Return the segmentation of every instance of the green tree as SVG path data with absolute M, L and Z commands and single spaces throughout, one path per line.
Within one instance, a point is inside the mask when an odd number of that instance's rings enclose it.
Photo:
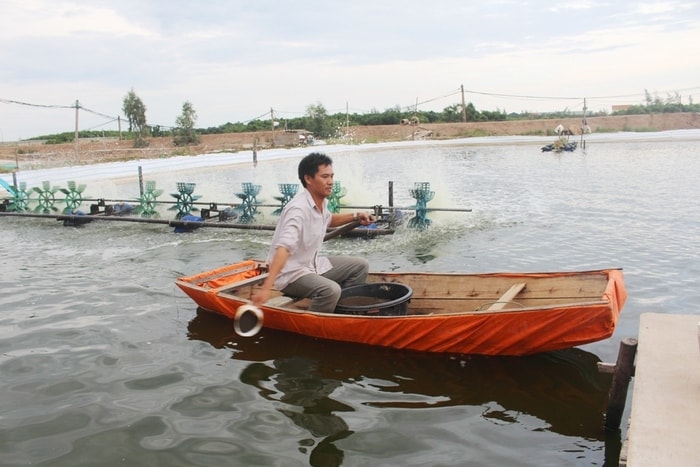
M 444 120 L 447 122 L 458 122 L 462 121 L 462 104 L 453 104 L 443 109 Z
M 480 113 L 475 107 L 472 102 L 469 102 L 466 106 L 465 110 L 466 116 L 466 120 L 469 122 L 474 121 L 478 121 L 482 120 Z
M 323 138 L 333 135 L 333 130 L 332 125 L 329 121 L 327 111 L 323 105 L 319 102 L 316 104 L 309 105 L 306 110 L 306 129 L 318 137 L 323 137 Z
M 123 111 L 127 118 L 129 123 L 129 132 L 135 134 L 134 143 L 134 147 L 144 147 L 148 145 L 148 142 L 144 139 L 147 131 L 146 112 L 146 108 L 141 99 L 137 96 L 132 88 L 123 100 Z
M 644 89 L 645 97 L 645 102 L 647 107 L 653 105 L 654 101 L 654 100 L 651 93 L 646 89 Z
M 190 102 L 187 101 L 182 104 L 182 114 L 176 118 L 176 127 L 174 141 L 175 146 L 198 144 L 200 140 L 199 134 L 195 130 L 195 125 L 197 118 L 196 112 Z

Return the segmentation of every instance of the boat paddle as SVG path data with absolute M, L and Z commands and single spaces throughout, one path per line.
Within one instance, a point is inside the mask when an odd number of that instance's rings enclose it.
M 343 234 L 361 225 L 361 221 L 354 221 L 349 223 L 348 223 L 338 227 L 328 232 L 324 237 L 324 242 L 330 239 Z
M 243 337 L 251 337 L 256 335 L 262 328 L 264 315 L 261 309 L 251 304 L 245 304 L 239 306 L 234 316 L 234 329 L 237 334 Z M 325 241 L 347 232 L 361 225 L 361 221 L 354 221 L 336 228 L 325 235 L 324 240 Z

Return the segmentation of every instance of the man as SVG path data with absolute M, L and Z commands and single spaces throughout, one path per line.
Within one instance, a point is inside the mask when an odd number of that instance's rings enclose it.
M 368 225 L 372 220 L 368 213 L 333 214 L 328 211 L 327 204 L 334 185 L 334 175 L 331 158 L 321 153 L 314 152 L 303 158 L 298 165 L 298 175 L 304 189 L 287 203 L 282 213 L 274 233 L 268 257 L 268 275 L 261 287 L 252 294 L 253 305 L 260 306 L 270 298 L 270 292 L 273 287 L 287 295 L 312 299 L 308 310 L 332 313 L 340 297 L 341 289 L 365 283 L 369 269 L 367 259 L 345 256 L 318 256 L 328 227 L 334 227 L 358 220 L 363 225 Z

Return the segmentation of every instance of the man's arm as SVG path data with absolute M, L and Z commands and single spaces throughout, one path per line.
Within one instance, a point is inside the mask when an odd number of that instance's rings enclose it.
M 276 278 L 290 256 L 289 250 L 287 248 L 280 246 L 275 251 L 272 262 L 268 267 L 268 275 L 259 289 L 254 290 L 251 299 L 254 305 L 259 307 L 268 300 Z
M 335 227 L 347 224 L 354 221 L 359 221 L 363 225 L 369 225 L 372 221 L 372 217 L 369 213 L 363 212 L 356 212 L 354 213 L 345 213 L 333 214 L 331 218 L 330 227 Z

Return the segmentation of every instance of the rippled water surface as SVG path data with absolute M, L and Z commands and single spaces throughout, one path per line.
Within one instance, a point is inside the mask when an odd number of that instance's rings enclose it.
M 251 257 L 265 257 L 271 233 L 210 228 L 177 235 L 164 225 L 95 222 L 79 228 L 65 227 L 55 220 L 0 217 L 3 273 L 0 285 L 0 465 L 80 466 L 85 465 L 191 466 L 196 465 L 398 465 L 616 465 L 621 434 L 606 435 L 602 428 L 610 377 L 597 372 L 596 361 L 615 361 L 621 338 L 635 337 L 641 312 L 696 313 L 700 308 L 700 293 L 696 285 L 700 270 L 699 140 L 697 132 L 641 139 L 591 138 L 586 149 L 564 154 L 540 153 L 544 140 L 476 144 L 465 142 L 323 148 L 334 158 L 336 177 L 348 190 L 344 202 L 355 205 L 387 204 L 388 181 L 393 181 L 396 206 L 412 206 L 408 190 L 417 182 L 428 182 L 436 194 L 429 207 L 473 209 L 469 212 L 434 212 L 430 229 L 422 232 L 405 229 L 374 239 L 334 239 L 326 243 L 327 252 L 366 256 L 375 270 L 484 272 L 624 268 L 629 297 L 613 338 L 581 348 L 524 358 L 496 358 L 432 355 L 326 342 L 265 330 L 253 339 L 236 338 L 230 321 L 202 312 L 174 286 L 174 279 Z M 257 169 L 249 163 L 182 168 L 176 164 L 144 175 L 170 194 L 178 181 L 194 182 L 204 201 L 234 202 L 243 181 L 261 184 L 263 201 L 274 204 L 278 183 L 296 182 L 296 163 L 305 152 L 291 151 L 274 156 L 261 153 Z M 139 195 L 135 174 L 114 176 L 86 182 L 86 196 L 133 199 Z M 37 175 L 61 185 L 66 170 Z M 272 213 L 263 209 L 259 221 L 275 222 Z M 32 173 L 18 173 L 19 180 L 31 180 Z

